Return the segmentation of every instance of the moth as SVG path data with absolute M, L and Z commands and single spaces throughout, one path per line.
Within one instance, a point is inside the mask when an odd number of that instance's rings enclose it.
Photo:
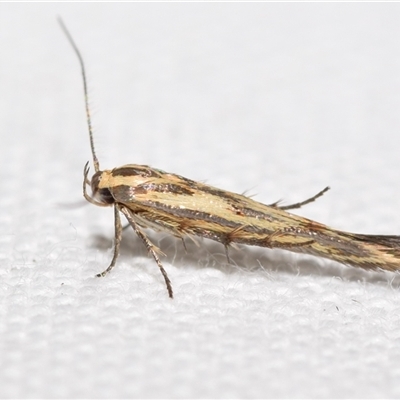
M 288 212 L 312 202 L 324 194 L 329 188 L 327 187 L 313 197 L 301 202 L 281 207 L 278 203 L 266 205 L 243 195 L 223 190 L 145 165 L 129 164 L 109 170 L 101 170 L 95 151 L 89 106 L 85 67 L 81 54 L 72 37 L 61 19 L 59 20 L 60 25 L 78 58 L 82 74 L 86 113 L 91 151 L 95 173 L 89 180 L 89 161 L 84 168 L 83 191 L 84 198 L 89 202 L 99 207 L 114 207 L 115 236 L 113 257 L 107 269 L 96 276 L 103 277 L 114 268 L 118 257 L 122 235 L 121 214 L 126 218 L 129 224 L 142 241 L 157 264 L 164 278 L 169 297 L 173 298 L 172 285 L 159 257 L 162 253 L 149 239 L 143 229 L 150 228 L 154 230 L 167 232 L 182 240 L 185 236 L 190 235 L 214 240 L 225 246 L 227 258 L 229 262 L 228 248 L 234 243 L 271 248 L 277 248 L 327 258 L 344 264 L 367 269 L 377 269 L 396 271 L 400 269 L 400 236 L 356 234 L 333 229 L 319 223 Z M 87 193 L 87 186 L 91 186 L 92 196 Z

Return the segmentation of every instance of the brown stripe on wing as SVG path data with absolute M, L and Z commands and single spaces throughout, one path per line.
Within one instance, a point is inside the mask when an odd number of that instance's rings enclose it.
M 125 177 L 130 176 L 139 176 L 137 175 L 144 177 L 154 177 L 158 178 L 162 176 L 163 175 L 159 172 L 148 166 L 141 165 L 137 165 L 131 164 L 133 165 L 126 165 L 121 167 L 115 168 L 111 171 L 112 176 L 115 177 L 121 176 Z

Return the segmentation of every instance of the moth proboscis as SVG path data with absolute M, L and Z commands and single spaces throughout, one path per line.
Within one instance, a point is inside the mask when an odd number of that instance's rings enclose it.
M 400 268 L 400 236 L 355 234 L 332 229 L 320 223 L 286 212 L 313 202 L 327 191 L 328 187 L 309 199 L 292 205 L 281 206 L 277 203 L 266 205 L 258 202 L 246 196 L 223 190 L 170 173 L 144 165 L 129 164 L 110 170 L 100 170 L 99 162 L 95 152 L 84 63 L 79 50 L 62 20 L 58 18 L 59 23 L 79 59 L 83 81 L 85 104 L 91 151 L 95 173 L 89 181 L 89 161 L 84 168 L 83 195 L 87 201 L 101 207 L 114 206 L 115 239 L 113 256 L 109 267 L 96 276 L 102 277 L 112 270 L 118 258 L 122 232 L 120 213 L 125 216 L 129 224 L 140 238 L 156 262 L 164 278 L 169 296 L 173 298 L 172 284 L 159 258 L 160 250 L 152 243 L 142 228 L 168 232 L 182 240 L 187 234 L 214 240 L 223 244 L 229 262 L 228 247 L 234 243 L 281 249 L 318 256 L 337 261 L 341 263 L 366 269 L 379 269 L 397 272 Z M 92 196 L 87 195 L 87 185 L 91 186 Z

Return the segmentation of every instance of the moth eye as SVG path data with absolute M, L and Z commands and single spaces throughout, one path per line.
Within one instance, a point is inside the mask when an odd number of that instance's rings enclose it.
M 104 203 L 107 204 L 111 204 L 115 203 L 115 200 L 108 188 L 101 188 L 103 189 L 99 189 L 97 193 L 97 197 Z
M 93 176 L 90 183 L 92 191 L 92 196 L 102 202 L 106 204 L 113 204 L 115 201 L 109 189 L 107 188 L 99 188 L 101 177 L 103 173 L 102 171 L 97 171 Z

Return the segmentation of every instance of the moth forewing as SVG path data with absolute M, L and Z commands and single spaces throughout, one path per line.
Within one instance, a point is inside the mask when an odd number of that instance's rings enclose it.
M 172 285 L 159 257 L 162 252 L 152 243 L 142 229 L 149 228 L 170 233 L 179 238 L 189 235 L 211 239 L 222 243 L 227 251 L 231 244 L 238 243 L 273 248 L 277 248 L 319 256 L 337 261 L 341 263 L 369 269 L 381 268 L 385 270 L 396 271 L 400 269 L 400 236 L 368 235 L 348 233 L 332 229 L 322 224 L 287 212 L 314 201 L 330 188 L 326 188 L 305 201 L 282 207 L 277 203 L 266 205 L 246 196 L 223 190 L 170 173 L 143 165 L 130 164 L 110 170 L 101 170 L 96 155 L 94 146 L 84 64 L 80 52 L 62 21 L 58 20 L 78 58 L 81 67 L 90 144 L 95 172 L 90 181 L 88 162 L 84 168 L 83 193 L 86 200 L 95 205 L 104 207 L 114 206 L 115 241 L 113 257 L 109 267 L 96 276 L 105 276 L 115 265 L 118 257 L 122 233 L 120 213 L 124 215 L 129 224 L 142 241 L 156 262 L 164 278 L 169 296 L 173 297 Z M 87 185 L 91 186 L 92 196 L 87 193 Z

